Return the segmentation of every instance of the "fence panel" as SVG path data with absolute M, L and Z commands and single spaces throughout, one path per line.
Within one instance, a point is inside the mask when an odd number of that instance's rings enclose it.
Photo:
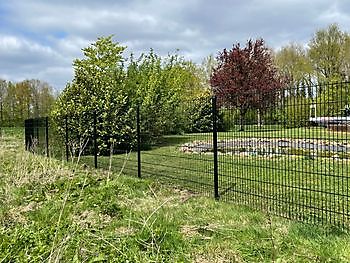
M 141 133 L 141 139 L 142 177 L 151 176 L 179 185 L 193 191 L 200 192 L 208 196 L 214 196 L 214 191 L 213 178 L 214 166 L 213 162 L 214 156 L 213 151 L 206 151 L 207 147 L 213 142 L 213 115 L 212 102 L 210 96 L 196 100 L 190 100 L 180 105 L 176 105 L 172 110 L 168 110 L 166 115 L 162 112 L 150 112 L 149 109 L 141 107 L 140 111 Z
M 339 115 L 342 111 L 347 110 L 349 103 L 348 83 L 341 83 L 307 87 L 293 88 L 284 90 L 275 104 L 264 110 L 249 109 L 242 117 L 240 108 L 221 107 L 219 111 L 227 122 L 228 130 L 219 134 L 219 161 L 220 197 L 225 200 L 230 200 L 267 211 L 284 217 L 313 222 L 329 223 L 339 225 L 349 225 L 350 214 L 349 203 L 349 163 L 350 153 L 348 128 L 350 124 L 350 116 L 345 114 Z

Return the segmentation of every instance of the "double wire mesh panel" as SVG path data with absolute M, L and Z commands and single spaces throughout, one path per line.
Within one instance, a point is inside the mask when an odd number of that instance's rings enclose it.
M 242 117 L 243 109 L 226 107 L 219 109 L 225 120 L 229 120 L 227 130 L 219 135 L 219 185 L 222 199 L 231 200 L 286 217 L 306 221 L 328 223 L 344 226 L 349 226 L 350 221 L 349 192 L 349 169 L 350 147 L 349 143 L 350 121 L 349 106 L 350 100 L 349 83 L 336 83 L 314 86 L 289 88 L 282 91 L 275 103 L 264 109 L 248 109 Z
M 60 120 L 59 128 L 64 147 L 62 148 L 67 161 L 103 169 L 108 170 L 109 174 L 113 172 L 122 173 L 127 173 L 131 175 L 137 174 L 136 145 L 136 133 L 135 129 L 136 125 L 136 114 L 133 110 L 131 118 L 127 120 L 128 128 L 125 129 L 125 121 L 122 123 L 119 122 L 120 118 L 124 118 L 124 116 L 118 116 L 112 113 L 107 114 L 107 117 L 103 114 L 95 112 L 90 112 L 83 114 L 66 116 Z M 125 132 L 121 132 L 124 128 Z
M 189 100 L 177 105 L 173 105 L 165 111 L 161 111 L 157 109 L 151 109 L 141 106 L 140 111 L 140 118 L 141 158 L 141 171 L 142 177 L 152 176 L 164 181 L 173 183 L 192 191 L 199 192 L 208 196 L 212 196 L 214 191 L 213 173 L 214 171 L 214 154 L 212 146 L 213 136 L 213 112 L 212 101 L 210 97 L 200 97 L 194 100 Z

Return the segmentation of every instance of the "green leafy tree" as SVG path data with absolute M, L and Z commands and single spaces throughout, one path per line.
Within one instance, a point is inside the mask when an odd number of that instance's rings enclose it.
M 15 120 L 19 118 L 18 115 L 17 106 L 16 91 L 16 87 L 15 83 L 11 82 L 8 82 L 7 87 L 6 97 L 4 99 L 4 103 L 5 111 L 4 109 L 5 114 L 5 118 L 9 121 L 8 122 L 11 120 Z
M 6 96 L 7 88 L 7 84 L 6 80 L 0 79 L 0 123 L 3 124 L 4 120 L 4 101 Z
M 346 34 L 346 37 L 344 45 L 344 57 L 343 70 L 345 77 L 345 79 L 349 81 L 350 79 L 350 35 L 348 34 Z
M 310 111 L 311 99 L 304 96 L 299 93 L 299 94 L 291 96 L 284 98 L 283 106 L 283 112 L 281 117 L 283 122 L 285 126 L 291 128 L 298 127 L 302 127 L 308 125 L 308 121 L 310 117 Z
M 192 99 L 202 95 L 206 91 L 197 73 L 197 67 L 192 63 L 183 59 L 177 55 L 169 55 L 164 58 L 160 57 L 152 50 L 147 54 L 143 54 L 137 59 L 131 56 L 127 72 L 127 83 L 128 89 L 133 98 L 134 103 L 141 105 L 141 115 L 143 135 L 144 135 L 143 141 L 151 141 L 165 134 L 181 133 L 188 129 L 186 125 L 189 125 L 186 118 L 186 113 L 190 104 Z
M 30 118 L 31 116 L 31 109 L 32 91 L 30 88 L 29 82 L 27 80 L 25 81 L 19 82 L 15 84 L 15 93 L 16 105 L 16 109 L 18 113 L 18 117 L 23 120 L 26 118 Z
M 290 88 L 291 93 L 296 93 L 293 91 L 297 91 L 296 87 L 304 86 L 308 86 L 312 85 L 312 81 L 314 72 L 312 66 L 310 59 L 307 55 L 307 51 L 299 44 L 290 44 L 283 47 L 275 54 L 275 62 L 281 75 L 285 77 L 291 89 Z M 307 94 L 311 96 L 312 91 L 308 89 Z
M 83 49 L 84 59 L 77 59 L 73 62 L 74 76 L 72 83 L 67 84 L 66 88 L 59 97 L 52 114 L 61 130 L 64 130 L 64 118 L 68 118 L 70 127 L 74 127 L 70 136 L 90 141 L 92 137 L 94 112 L 96 113 L 97 119 L 98 146 L 101 153 L 106 152 L 110 147 L 123 148 L 128 148 L 133 144 L 134 126 L 134 110 L 132 107 L 131 100 L 124 84 L 125 76 L 123 69 L 123 61 L 122 54 L 125 48 L 112 40 L 112 36 L 99 38 L 95 43 Z
M 212 74 L 214 70 L 214 68 L 216 68 L 218 64 L 214 56 L 212 55 L 208 55 L 210 56 L 205 57 L 201 63 L 202 64 L 197 65 L 196 68 L 196 74 L 201 81 L 202 86 L 208 89 L 209 91 L 211 88 L 210 83 L 210 79 Z
M 50 113 L 52 107 L 55 102 L 55 98 L 52 87 L 47 83 L 36 79 L 30 79 L 32 80 L 27 80 L 29 87 L 30 85 L 31 95 L 31 111 L 32 116 L 36 118 L 39 117 L 48 116 Z
M 350 56 L 350 35 L 346 32 L 341 31 L 337 24 L 331 24 L 328 28 L 319 30 L 315 34 L 309 45 L 309 56 L 312 62 L 316 72 L 316 77 L 318 81 L 315 102 L 318 105 L 317 110 L 317 116 L 337 116 L 342 108 L 349 104 L 349 89 L 348 85 L 340 82 L 345 80 L 349 80 Z
M 322 93 L 315 98 L 313 102 L 316 106 L 316 115 L 320 117 L 321 116 L 338 116 L 345 107 L 350 105 L 350 84 L 348 83 L 331 82 L 329 83 L 323 84 L 321 89 Z
M 346 62 L 345 57 L 348 52 L 347 48 L 348 48 L 349 35 L 347 33 L 340 31 L 338 24 L 332 24 L 326 29 L 322 29 L 317 31 L 313 37 L 309 44 L 309 51 L 308 53 L 313 66 L 316 72 L 316 76 L 319 83 L 327 81 L 342 80 L 345 78 L 345 71 L 347 63 Z
M 0 114 L 1 112 L 0 121 L 5 125 L 23 125 L 24 119 L 31 118 L 44 117 L 48 115 L 55 100 L 52 88 L 45 82 L 38 80 L 26 80 L 15 83 L 4 80 L 0 80 Z M 36 86 L 32 84 L 36 82 Z

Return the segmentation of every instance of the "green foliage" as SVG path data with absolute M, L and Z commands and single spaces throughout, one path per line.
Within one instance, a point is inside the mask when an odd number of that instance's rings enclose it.
M 196 132 L 194 133 L 203 132 L 208 132 L 212 131 L 213 127 L 212 102 L 210 95 L 203 95 L 199 96 L 188 103 L 188 106 L 185 111 L 185 119 L 187 120 L 188 124 L 186 128 L 185 132 L 189 133 Z
M 347 80 L 350 75 L 350 37 L 349 33 L 341 30 L 337 24 L 331 24 L 326 28 L 317 30 L 306 48 L 297 43 L 291 43 L 281 48 L 275 55 L 275 63 L 279 69 L 280 73 L 286 78 L 292 86 L 308 85 L 314 82 L 321 83 L 333 81 L 340 81 Z
M 100 152 L 105 153 L 110 147 L 121 148 L 130 148 L 134 142 L 135 124 L 134 125 L 135 112 L 131 102 L 131 98 L 125 85 L 125 75 L 123 71 L 123 60 L 121 55 L 125 48 L 112 41 L 112 37 L 100 38 L 95 43 L 88 47 L 83 49 L 84 59 L 76 59 L 73 64 L 75 73 L 74 79 L 65 89 L 58 99 L 52 114 L 62 134 L 65 126 L 65 118 L 68 117 L 68 123 L 71 128 L 70 133 L 71 140 L 91 140 L 93 132 L 94 113 L 97 117 L 97 125 L 98 145 Z
M 315 99 L 314 103 L 316 106 L 316 116 L 320 117 L 321 116 L 340 116 L 341 112 L 345 107 L 345 106 L 350 104 L 350 83 L 344 83 L 333 82 L 325 84 L 319 96 Z
M 314 74 L 311 62 L 307 55 L 307 52 L 301 45 L 293 43 L 283 47 L 275 55 L 275 62 L 278 68 L 280 73 L 286 78 L 288 83 L 292 86 L 310 85 L 313 72 Z
M 187 101 L 184 113 L 183 114 L 186 123 L 185 128 L 185 133 L 192 133 L 209 132 L 213 131 L 213 113 L 212 96 L 209 92 L 205 92 L 207 93 L 200 94 L 195 97 L 192 97 L 191 100 Z M 223 131 L 229 128 L 228 127 L 229 123 L 225 122 L 224 117 L 224 111 L 217 109 L 217 127 L 218 131 Z
M 144 138 L 143 141 L 153 140 L 164 134 L 174 134 L 181 133 L 189 129 L 187 126 L 188 121 L 183 113 L 189 108 L 189 104 L 199 96 L 206 92 L 202 84 L 200 79 L 196 74 L 196 69 L 193 64 L 176 55 L 169 55 L 165 58 L 161 58 L 151 50 L 148 54 L 143 54 L 136 60 L 131 56 L 127 72 L 127 83 L 128 89 L 133 96 L 135 103 L 139 103 L 141 110 L 141 125 Z
M 188 115 L 183 114 L 191 100 L 209 93 L 198 74 L 198 68 L 192 63 L 186 61 L 177 55 L 169 55 L 163 59 L 151 50 L 148 54 L 143 54 L 136 60 L 132 54 L 126 67 L 121 53 L 126 49 L 113 42 L 111 37 L 100 38 L 93 44 L 83 50 L 84 58 L 75 60 L 73 65 L 75 73 L 74 80 L 68 85 L 58 99 L 52 114 L 56 122 L 55 124 L 63 136 L 65 128 L 65 120 L 67 116 L 71 144 L 76 141 L 80 142 L 92 141 L 93 125 L 93 115 L 96 111 L 97 119 L 97 130 L 99 151 L 103 154 L 108 152 L 112 144 L 117 149 L 131 148 L 134 144 L 136 108 L 140 106 L 142 142 L 146 143 L 151 142 L 166 134 L 177 134 L 189 130 Z M 199 115 L 202 109 L 197 107 L 190 110 L 192 114 L 197 109 Z
M 325 29 L 318 30 L 310 42 L 309 56 L 313 66 L 317 73 L 316 78 L 317 76 L 318 81 L 341 80 L 345 79 L 346 66 L 349 62 L 345 60 L 349 42 L 349 36 L 346 32 L 342 32 L 337 24 L 331 24 Z
M 297 126 L 307 120 L 310 109 L 299 104 L 307 103 L 316 105 L 316 116 L 336 116 L 343 107 L 349 104 L 348 91 L 345 84 L 340 82 L 349 80 L 350 74 L 350 37 L 349 33 L 341 30 L 337 24 L 331 24 L 326 28 L 317 30 L 306 48 L 298 44 L 289 44 L 276 53 L 275 58 L 275 64 L 278 66 L 280 74 L 287 79 L 289 85 L 285 88 L 291 97 L 287 99 L 287 103 L 286 116 L 292 118 L 288 125 Z M 304 88 L 299 88 L 304 85 Z M 291 108 L 296 107 L 296 109 Z
M 46 83 L 39 80 L 26 80 L 15 83 L 0 79 L 0 126 L 22 126 L 25 119 L 30 118 L 44 117 L 47 116 L 55 100 L 52 88 Z

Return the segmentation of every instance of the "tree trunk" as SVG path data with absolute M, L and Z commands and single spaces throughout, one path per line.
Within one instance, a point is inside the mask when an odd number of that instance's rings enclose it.
M 259 108 L 257 111 L 258 125 L 259 129 L 262 125 L 261 122 L 261 112 Z
M 1 101 L 0 104 L 1 102 L 0 107 L 0 116 L 1 114 L 0 118 L 1 124 L 3 121 L 3 103 L 1 99 Z
M 244 131 L 244 118 L 246 111 L 247 110 L 240 109 L 240 127 L 239 131 Z

